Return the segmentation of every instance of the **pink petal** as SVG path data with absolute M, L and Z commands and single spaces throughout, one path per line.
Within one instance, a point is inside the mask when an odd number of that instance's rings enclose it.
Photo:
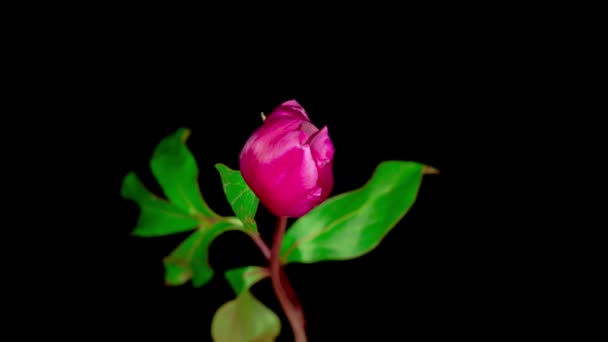
M 241 166 L 243 175 L 251 175 L 246 170 L 255 170 L 255 177 L 250 177 L 246 181 L 262 202 L 274 215 L 283 216 L 297 217 L 309 211 L 317 203 L 317 198 L 309 198 L 309 193 L 317 187 L 318 173 L 316 165 L 308 146 L 302 148 L 294 147 L 281 157 L 266 165 L 256 165 L 255 160 L 243 160 Z
M 311 140 L 312 152 L 313 156 L 319 167 L 325 166 L 327 164 L 333 159 L 334 152 L 334 148 L 329 136 L 327 125 L 318 132 L 313 136 Z
M 267 117 L 267 119 L 274 117 L 289 117 L 295 119 L 310 121 L 304 109 L 298 102 L 294 100 L 290 100 L 285 102 L 274 109 Z

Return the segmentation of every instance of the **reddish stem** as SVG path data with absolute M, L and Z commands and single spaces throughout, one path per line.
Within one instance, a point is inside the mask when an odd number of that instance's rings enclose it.
M 270 249 L 257 233 L 250 233 L 249 235 L 261 251 L 266 259 L 270 260 L 271 253 Z
M 280 264 L 280 279 L 283 287 L 289 299 L 292 303 L 295 308 L 301 313 L 301 306 L 293 288 L 292 287 L 287 277 L 283 267 Z M 254 242 L 258 247 L 261 251 L 267 260 L 270 260 L 271 254 L 271 250 L 261 238 L 259 234 L 255 233 L 251 233 L 250 236 Z M 302 324 L 305 324 L 304 318 L 300 313 L 300 320 L 302 320 Z
M 281 245 L 285 232 L 287 224 L 287 217 L 278 217 L 271 250 L 270 259 L 270 273 L 271 279 L 275 293 L 282 307 L 291 326 L 294 337 L 296 342 L 306 342 L 307 339 L 304 327 L 303 313 L 299 305 L 294 304 L 295 293 L 289 285 L 287 278 L 283 272 L 280 262 L 280 253 Z M 284 286 L 287 285 L 291 293 L 288 294 Z

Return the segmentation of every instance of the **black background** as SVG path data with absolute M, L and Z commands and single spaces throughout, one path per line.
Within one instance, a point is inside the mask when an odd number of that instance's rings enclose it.
M 514 291 L 504 291 L 508 270 L 497 256 L 506 238 L 486 209 L 492 206 L 478 190 L 487 186 L 494 191 L 496 178 L 481 175 L 492 168 L 489 156 L 499 152 L 486 144 L 505 127 L 509 103 L 504 84 L 497 85 L 514 68 L 492 57 L 502 51 L 477 48 L 475 44 L 445 34 L 405 39 L 402 45 L 371 41 L 372 49 L 351 41 L 337 47 L 329 44 L 312 48 L 288 42 L 265 48 L 226 40 L 216 45 L 190 44 L 183 39 L 151 35 L 144 39 L 131 31 L 112 39 L 97 33 L 94 42 L 44 67 L 41 87 L 53 88 L 47 104 L 64 109 L 60 114 L 48 119 L 70 134 L 56 134 L 68 146 L 59 157 L 75 167 L 65 173 L 49 166 L 49 172 L 61 173 L 81 195 L 65 204 L 78 209 L 70 220 L 75 226 L 52 261 L 53 274 L 67 275 L 53 284 L 69 293 L 72 322 L 88 334 L 140 338 L 163 336 L 173 339 L 210 340 L 210 324 L 215 310 L 234 296 L 222 273 L 230 268 L 265 262 L 248 238 L 238 233 L 226 233 L 212 244 L 209 257 L 216 274 L 209 284 L 195 290 L 190 284 L 173 288 L 165 287 L 162 260 L 187 234 L 156 238 L 137 238 L 129 235 L 137 220 L 138 206 L 119 197 L 122 178 L 133 169 L 150 189 L 161 195 L 147 164 L 157 142 L 180 127 L 192 129 L 188 145 L 199 164 L 201 190 L 208 204 L 221 215 L 232 215 L 214 165 L 221 162 L 236 170 L 239 152 L 249 135 L 261 125 L 260 112 L 268 113 L 284 101 L 295 99 L 303 105 L 316 127 L 328 126 L 335 149 L 333 195 L 358 188 L 370 178 L 376 165 L 385 160 L 413 160 L 436 167 L 442 174 L 425 176 L 415 205 L 374 251 L 355 260 L 304 265 L 288 265 L 286 271 L 303 305 L 310 341 L 399 339 L 421 334 L 431 337 L 483 335 L 485 328 L 500 333 L 505 329 L 505 316 L 499 313 Z M 273 293 L 268 279 L 254 286 L 253 293 L 283 319 L 281 341 L 290 341 L 290 330 Z M 261 205 L 257 217 L 263 238 L 269 243 L 275 221 Z
M 563 268 L 579 268 L 597 257 L 578 262 L 576 246 L 587 246 L 588 234 L 579 243 L 572 237 L 585 226 L 577 219 L 565 225 L 570 206 L 589 197 L 564 195 L 600 168 L 589 167 L 589 147 L 602 145 L 585 141 L 602 136 L 585 133 L 593 121 L 575 124 L 581 114 L 598 112 L 595 108 L 581 110 L 598 92 L 584 77 L 598 78 L 593 62 L 598 44 L 588 42 L 598 21 L 577 22 L 577 11 L 556 6 L 449 6 L 432 3 L 428 10 L 350 4 L 336 9 L 228 4 L 229 9 L 194 9 L 163 6 L 29 6 L 20 13 L 8 11 L 3 54 L 3 100 L 7 102 L 2 122 L 4 189 L 18 190 L 4 195 L 9 204 L 2 242 L 3 258 L 5 328 L 16 328 L 17 333 L 60 337 L 124 339 L 210 340 L 209 329 L 214 311 L 234 295 L 221 274 L 232 267 L 264 262 L 249 240 L 235 232 L 221 237 L 211 246 L 211 263 L 218 273 L 204 288 L 164 287 L 162 260 L 186 235 L 144 239 L 129 236 L 139 214 L 136 205 L 119 197 L 121 181 L 129 171 L 135 171 L 150 189 L 161 194 L 147 164 L 158 141 L 182 126 L 193 130 L 188 145 L 199 163 L 201 191 L 212 208 L 220 214 L 230 214 L 214 164 L 220 162 L 236 169 L 242 144 L 261 123 L 259 115 L 292 98 L 300 102 L 318 128 L 327 125 L 336 150 L 334 165 L 335 195 L 362 186 L 382 160 L 417 160 L 438 168 L 442 174 L 424 178 L 417 201 L 407 215 L 374 251 L 355 260 L 288 266 L 286 270 L 304 306 L 311 341 L 431 339 L 435 338 L 492 339 L 551 331 L 562 336 L 567 329 L 583 332 L 568 319 L 582 310 L 567 310 L 564 294 L 579 296 L 590 291 L 573 291 L 567 280 L 587 286 L 582 277 L 572 276 Z M 253 287 L 254 295 L 283 317 L 267 280 Z M 261 206 L 257 217 L 262 235 L 268 240 L 275 222 Z M 289 325 L 283 320 L 281 341 L 290 341 Z

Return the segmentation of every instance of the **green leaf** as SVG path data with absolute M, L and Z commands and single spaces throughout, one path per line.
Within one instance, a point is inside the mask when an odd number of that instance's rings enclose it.
M 121 189 L 121 193 L 122 197 L 135 201 L 140 207 L 140 212 L 138 221 L 132 234 L 142 237 L 149 237 L 167 235 L 187 231 L 193 229 L 200 224 L 199 218 L 184 211 L 163 199 L 157 197 L 146 189 L 134 172 L 130 172 L 124 179 Z
M 281 326 L 279 317 L 271 310 L 265 306 L 259 301 L 248 291 L 244 291 L 234 299 L 222 305 L 216 312 L 211 325 L 211 334 L 215 342 L 274 342 L 280 333 Z
M 244 224 L 246 230 L 250 231 L 257 232 L 257 226 L 254 218 L 259 204 L 259 200 L 243 179 L 240 171 L 231 169 L 223 164 L 219 163 L 214 166 L 219 172 L 221 177 L 225 194 L 235 214 Z
M 219 216 L 207 206 L 201 195 L 197 179 L 199 170 L 195 159 L 187 147 L 185 143 L 190 134 L 190 130 L 185 128 L 180 128 L 174 133 L 163 139 L 157 146 L 153 154 L 150 164 L 151 170 L 169 201 L 178 208 L 188 213 L 195 215 L 200 215 L 207 218 L 214 218 Z
M 369 182 L 359 189 L 339 195 L 329 199 L 296 221 L 286 233 L 281 250 L 281 258 L 284 263 L 294 262 L 311 263 L 328 260 L 344 260 L 358 257 L 373 250 L 406 213 L 415 201 L 423 174 L 432 169 L 416 162 L 394 161 L 385 161 L 378 166 Z
M 225 275 L 230 284 L 238 297 L 226 303 L 218 309 L 213 319 L 211 330 L 214 341 L 222 342 L 235 341 L 243 342 L 252 341 L 260 342 L 265 341 L 274 341 L 279 334 L 281 329 L 279 317 L 255 298 L 249 290 L 251 286 L 269 275 L 267 268 L 256 266 L 248 266 L 226 271 Z
M 264 267 L 254 266 L 248 266 L 226 271 L 225 275 L 228 281 L 235 292 L 238 295 L 247 290 L 256 283 L 269 275 L 268 269 Z
M 165 267 L 165 285 L 172 286 L 182 285 L 192 278 L 193 286 L 199 287 L 207 283 L 212 277 L 214 273 L 208 261 L 208 249 L 213 240 L 221 234 L 227 231 L 234 230 L 243 230 L 236 218 L 226 218 L 212 224 L 202 226 L 185 240 L 168 256 L 163 259 L 163 263 Z M 235 219 L 239 224 L 235 224 Z
M 132 234 L 141 237 L 152 237 L 172 234 L 187 231 L 195 228 L 200 225 L 208 224 L 219 216 L 210 209 L 204 201 L 200 192 L 197 180 L 198 174 L 198 168 L 194 158 L 184 143 L 191 132 L 187 129 L 181 128 L 174 133 L 163 139 L 157 146 L 153 154 L 150 164 L 153 173 L 168 200 L 157 197 L 145 188 L 134 172 L 129 173 L 122 182 L 121 193 L 122 197 L 135 201 L 140 207 L 140 216 L 137 224 Z

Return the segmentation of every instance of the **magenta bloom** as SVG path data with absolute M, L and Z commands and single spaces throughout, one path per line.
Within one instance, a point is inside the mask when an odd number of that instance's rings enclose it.
M 334 149 L 326 127 L 320 130 L 311 123 L 304 109 L 294 99 L 280 105 L 269 114 L 262 125 L 247 141 L 240 155 L 240 170 L 245 181 L 271 213 L 277 216 L 300 217 L 325 200 L 331 192 L 333 185 L 333 176 L 332 169 Z

